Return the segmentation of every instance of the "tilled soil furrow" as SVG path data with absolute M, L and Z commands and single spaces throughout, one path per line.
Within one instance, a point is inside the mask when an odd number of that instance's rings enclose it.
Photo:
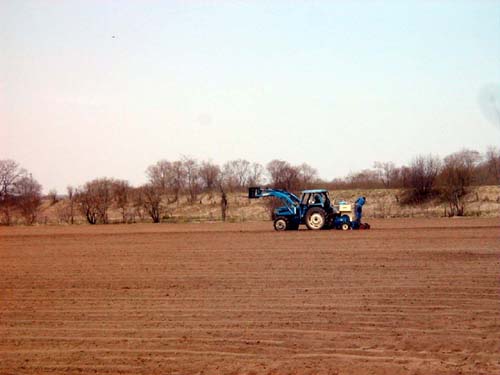
M 373 222 L 374 231 L 336 231 L 275 233 L 264 223 L 190 225 L 0 228 L 0 374 L 66 374 L 70 373 L 129 374 L 300 374 L 480 374 L 500 373 L 500 246 L 498 221 L 471 219 L 464 221 L 438 220 L 401 220 Z

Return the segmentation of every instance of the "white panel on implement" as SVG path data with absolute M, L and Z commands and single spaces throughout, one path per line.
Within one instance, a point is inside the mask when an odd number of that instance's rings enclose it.
M 339 205 L 339 211 L 344 212 L 349 211 L 350 213 L 351 209 L 351 205 L 349 204 L 342 204 L 344 205 Z

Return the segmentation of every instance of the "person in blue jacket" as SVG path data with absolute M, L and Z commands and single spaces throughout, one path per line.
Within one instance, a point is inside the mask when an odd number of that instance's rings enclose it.
M 356 218 L 355 218 L 358 223 L 361 223 L 362 213 L 362 208 L 366 201 L 366 198 L 364 197 L 359 197 L 355 202 L 355 214 Z

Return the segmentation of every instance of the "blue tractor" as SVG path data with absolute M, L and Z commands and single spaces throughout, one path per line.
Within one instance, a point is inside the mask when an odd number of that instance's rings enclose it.
M 350 205 L 346 204 L 332 205 L 329 196 L 327 189 L 303 190 L 301 198 L 290 192 L 284 190 L 268 188 L 250 187 L 248 198 L 253 199 L 268 197 L 274 197 L 279 199 L 285 204 L 275 209 L 273 213 L 274 227 L 276 231 L 293 230 L 298 230 L 301 223 L 305 224 L 309 230 L 332 229 L 340 229 L 344 230 L 353 229 L 369 229 L 369 225 L 361 223 L 362 211 L 362 207 L 365 202 L 364 196 L 357 200 L 355 206 L 355 219 L 353 217 Z

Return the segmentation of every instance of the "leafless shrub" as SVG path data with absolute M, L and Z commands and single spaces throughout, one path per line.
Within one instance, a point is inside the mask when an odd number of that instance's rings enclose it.
M 160 223 L 162 216 L 165 211 L 165 207 L 162 203 L 162 193 L 159 187 L 152 184 L 146 184 L 140 188 L 139 192 L 140 196 L 139 198 L 144 208 L 151 218 L 154 223 Z
M 87 220 L 89 224 L 96 224 L 99 222 L 104 224 L 108 224 L 108 211 L 112 203 L 112 192 L 113 180 L 106 178 L 98 178 L 86 183 L 77 193 L 77 200 L 80 210 Z
M 441 168 L 441 162 L 439 158 L 431 155 L 426 156 L 417 156 L 411 163 L 409 167 L 408 184 L 408 188 L 402 202 L 406 204 L 419 204 L 427 201 L 438 194 L 435 188 L 435 183 Z
M 35 223 L 42 201 L 42 186 L 30 175 L 28 176 L 24 176 L 18 179 L 15 183 L 14 200 L 17 207 L 20 211 L 27 225 L 31 225 Z
M 201 185 L 202 189 L 208 192 L 212 192 L 216 187 L 218 185 L 221 172 L 220 167 L 216 164 L 210 161 L 203 161 L 199 169 L 199 174 L 201 181 Z
M 441 196 L 443 201 L 447 204 L 449 209 L 447 212 L 448 216 L 463 216 L 465 208 L 465 197 L 468 192 L 468 187 L 472 185 L 474 177 L 474 171 L 481 158 L 479 152 L 465 149 L 450 155 L 444 159 L 444 165 L 441 172 L 440 178 Z

